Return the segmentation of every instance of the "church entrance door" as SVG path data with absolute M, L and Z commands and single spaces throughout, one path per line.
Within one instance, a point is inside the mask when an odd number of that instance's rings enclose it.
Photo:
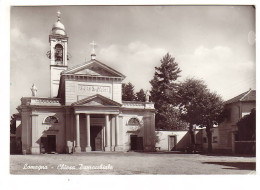
M 56 135 L 47 135 L 47 147 L 48 153 L 55 152 L 56 152 Z
M 56 135 L 47 135 L 47 137 L 41 137 L 41 153 L 47 153 L 56 152 Z
M 169 149 L 170 151 L 174 151 L 176 148 L 176 140 L 177 142 L 176 136 L 169 136 Z
M 143 149 L 143 138 L 141 137 L 136 136 L 138 135 L 132 135 L 130 136 L 131 150 L 136 151 L 142 151 Z
M 102 141 L 102 127 L 100 126 L 91 126 L 90 131 L 90 142 L 92 151 L 101 151 L 103 150 Z

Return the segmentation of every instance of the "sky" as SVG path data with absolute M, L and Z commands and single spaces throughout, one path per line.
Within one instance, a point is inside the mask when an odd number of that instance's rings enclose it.
M 61 22 L 64 24 L 68 38 L 68 51 L 72 56 L 68 63 L 69 67 L 81 64 L 86 60 L 90 60 L 91 47 L 90 42 L 94 41 L 98 44 L 96 48 L 97 59 L 127 76 L 124 82 L 132 82 L 137 92 L 142 88 L 149 91 L 151 87 L 149 82 L 153 77 L 155 71 L 154 67 L 159 67 L 161 58 L 168 52 L 172 55 L 182 71 L 179 82 L 191 77 L 204 80 L 211 91 L 217 93 L 227 100 L 256 86 L 255 71 L 256 62 L 255 47 L 255 9 L 251 6 L 42 6 L 20 7 L 12 6 L 11 10 L 10 37 L 10 114 L 17 113 L 16 107 L 20 104 L 21 97 L 31 96 L 31 88 L 34 83 L 38 89 L 37 97 L 50 97 L 50 61 L 45 54 L 50 50 L 49 37 L 52 26 L 57 20 L 57 11 L 61 10 Z

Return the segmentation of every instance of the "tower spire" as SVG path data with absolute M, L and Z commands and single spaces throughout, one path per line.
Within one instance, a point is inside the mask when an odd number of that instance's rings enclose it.
M 59 9 L 57 12 L 58 21 L 60 21 L 60 20 L 61 16 L 60 18 L 61 13 Z

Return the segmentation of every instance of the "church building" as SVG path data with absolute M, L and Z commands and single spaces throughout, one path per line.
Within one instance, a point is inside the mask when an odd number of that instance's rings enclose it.
M 50 50 L 47 55 L 50 59 L 50 97 L 37 97 L 37 89 L 35 85 L 31 88 L 32 96 L 21 98 L 21 105 L 17 108 L 21 117 L 21 131 L 20 135 L 23 154 L 58 153 L 65 153 L 99 151 L 128 151 L 132 150 L 149 151 L 154 150 L 155 137 L 155 114 L 154 103 L 150 102 L 148 96 L 145 102 L 127 101 L 122 101 L 122 83 L 125 78 L 123 74 L 96 59 L 95 48 L 94 50 L 95 43 L 93 42 L 93 49 L 91 53 L 90 60 L 70 68 L 68 64 L 68 37 L 66 33 L 64 25 L 60 22 L 60 13 L 58 13 L 58 20 L 54 24 L 49 36 Z

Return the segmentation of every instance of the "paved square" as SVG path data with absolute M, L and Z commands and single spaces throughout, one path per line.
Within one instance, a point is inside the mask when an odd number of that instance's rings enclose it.
M 13 174 L 91 174 L 159 174 L 255 174 L 256 161 L 255 157 L 223 156 L 211 156 L 196 154 L 161 153 L 159 152 L 151 153 L 123 152 L 117 153 L 91 152 L 92 153 L 70 154 L 72 155 L 64 154 L 53 154 L 31 155 L 10 155 L 10 173 Z

